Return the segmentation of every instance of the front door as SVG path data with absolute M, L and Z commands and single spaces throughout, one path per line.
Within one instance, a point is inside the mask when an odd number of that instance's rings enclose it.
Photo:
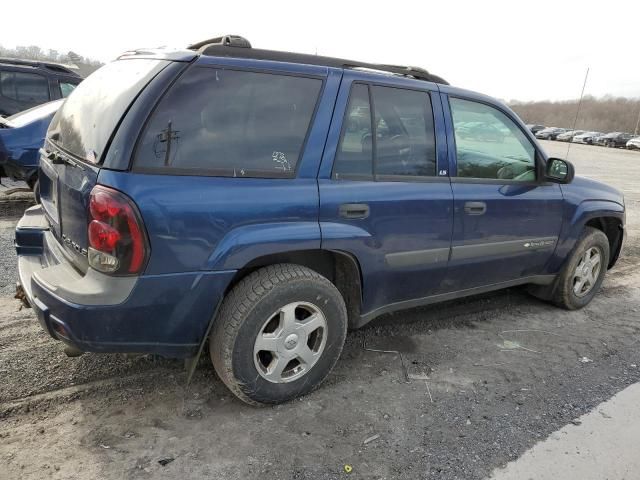
M 384 86 L 370 83 L 367 78 L 356 72 L 345 72 L 337 105 L 348 105 L 335 113 L 319 177 L 320 207 L 320 223 L 322 234 L 322 248 L 350 253 L 359 261 L 364 281 L 362 314 L 380 311 L 385 306 L 423 297 L 441 292 L 449 255 L 453 216 L 453 201 L 446 163 L 445 133 L 437 87 L 427 82 L 390 79 Z
M 543 178 L 543 159 L 534 144 L 507 112 L 476 100 L 443 95 L 445 111 L 450 109 L 450 122 L 453 132 L 449 137 L 455 162 L 451 178 L 454 200 L 454 226 L 450 264 L 445 284 L 447 290 L 455 291 L 512 281 L 544 274 L 546 265 L 554 251 L 561 227 L 563 199 L 559 185 L 547 182 Z

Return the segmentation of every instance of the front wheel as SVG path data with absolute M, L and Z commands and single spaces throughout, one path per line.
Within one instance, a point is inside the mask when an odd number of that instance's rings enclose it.
M 574 250 L 560 274 L 554 291 L 553 300 L 556 305 L 571 310 L 579 309 L 587 305 L 594 297 L 603 282 L 609 261 L 610 251 L 608 239 L 602 231 L 587 226 L 576 244 Z
M 334 366 L 343 348 L 347 330 L 347 315 L 344 301 L 340 293 L 328 279 L 306 267 L 290 264 L 277 264 L 257 270 L 239 282 L 226 297 L 212 331 L 210 341 L 210 355 L 217 374 L 230 390 L 243 401 L 254 405 L 280 403 L 308 393 L 322 382 Z

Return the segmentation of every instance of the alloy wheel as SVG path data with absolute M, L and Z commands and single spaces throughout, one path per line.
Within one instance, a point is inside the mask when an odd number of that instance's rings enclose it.
M 327 333 L 327 321 L 321 310 L 315 305 L 305 302 L 293 302 L 284 306 L 270 316 L 261 327 L 254 344 L 254 363 L 259 374 L 265 379 L 273 383 L 287 383 L 298 379 L 307 373 L 318 361 L 322 355 L 326 343 Z
M 578 297 L 583 297 L 589 293 L 593 288 L 599 276 L 601 268 L 601 261 L 602 255 L 597 247 L 591 247 L 585 251 L 576 267 L 573 278 L 573 292 Z

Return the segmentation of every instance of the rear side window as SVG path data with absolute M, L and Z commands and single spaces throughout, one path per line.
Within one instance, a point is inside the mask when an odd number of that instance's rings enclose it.
M 49 101 L 50 97 L 47 79 L 43 76 L 38 74 L 15 72 L 0 72 L 0 93 L 4 96 L 26 104 L 35 105 Z
M 76 88 L 77 84 L 77 83 L 66 82 L 64 81 L 60 81 L 59 84 L 61 92 L 61 96 L 64 98 L 68 97 L 72 91 Z
M 138 147 L 135 164 L 138 170 L 180 174 L 196 174 L 243 177 L 293 177 L 322 86 L 322 79 L 202 67 L 194 67 L 184 74 L 159 103 L 144 132 Z
M 430 95 L 424 92 L 392 87 L 370 86 L 355 83 L 351 91 L 349 102 L 343 123 L 340 143 L 335 157 L 333 174 L 335 179 L 360 179 L 373 178 L 387 180 L 397 177 L 405 180 L 414 177 L 436 176 L 436 153 L 433 114 Z M 370 97 L 374 106 L 372 115 Z

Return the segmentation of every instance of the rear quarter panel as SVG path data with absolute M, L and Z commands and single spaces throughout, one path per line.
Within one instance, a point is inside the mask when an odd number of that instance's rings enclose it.
M 138 206 L 149 237 L 151 253 L 145 274 L 175 273 L 204 270 L 238 269 L 252 259 L 266 254 L 295 249 L 320 248 L 317 185 L 315 179 L 264 179 L 155 175 L 102 170 L 98 182 L 125 192 Z

